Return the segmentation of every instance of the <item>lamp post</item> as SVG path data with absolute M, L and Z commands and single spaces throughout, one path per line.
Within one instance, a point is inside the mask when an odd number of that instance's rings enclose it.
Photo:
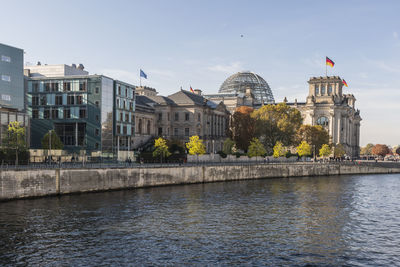
M 49 130 L 49 162 L 51 166 L 51 138 L 52 130 Z

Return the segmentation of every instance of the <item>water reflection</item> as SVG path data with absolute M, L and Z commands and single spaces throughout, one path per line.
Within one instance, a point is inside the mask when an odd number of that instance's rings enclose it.
M 307 264 L 326 265 L 393 265 L 399 261 L 400 220 L 397 215 L 400 211 L 400 175 L 371 175 L 367 176 L 351 176 L 273 179 L 151 188 L 135 190 L 77 195 L 0 203 L 0 265 L 116 265 L 150 265 L 154 264 L 165 265 L 187 264 L 200 265 L 242 265 L 246 263 L 253 265 L 303 265 Z

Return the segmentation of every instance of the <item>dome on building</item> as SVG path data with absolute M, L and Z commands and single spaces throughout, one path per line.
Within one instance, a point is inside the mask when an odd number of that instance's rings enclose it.
M 266 81 L 260 76 L 252 72 L 248 71 L 243 71 L 232 75 L 225 80 L 219 89 L 219 93 L 223 93 L 246 94 L 246 88 L 250 88 L 253 95 L 258 103 L 263 104 L 263 103 L 267 104 L 274 103 L 274 98 L 271 89 Z

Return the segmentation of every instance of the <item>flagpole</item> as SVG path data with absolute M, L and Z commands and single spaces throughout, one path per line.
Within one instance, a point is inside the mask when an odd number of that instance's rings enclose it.
M 142 86 L 141 81 L 141 74 L 140 77 L 140 88 Z

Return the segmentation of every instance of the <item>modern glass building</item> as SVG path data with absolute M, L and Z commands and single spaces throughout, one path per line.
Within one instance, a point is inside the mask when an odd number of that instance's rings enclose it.
M 24 86 L 23 63 L 23 53 L 24 53 L 22 49 L 17 48 L 0 43 L 0 106 L 2 107 L 16 109 L 19 111 L 24 111 Z
M 64 149 L 73 153 L 84 150 L 86 155 L 107 157 L 120 158 L 121 151 L 130 151 L 130 146 L 133 141 L 134 129 L 135 86 L 115 80 L 102 75 L 80 75 L 56 77 L 32 76 L 27 78 L 27 94 L 28 112 L 31 117 L 31 148 L 42 148 L 41 140 L 48 131 L 54 130 L 60 138 L 64 145 Z M 128 158 L 129 153 L 123 155 Z

